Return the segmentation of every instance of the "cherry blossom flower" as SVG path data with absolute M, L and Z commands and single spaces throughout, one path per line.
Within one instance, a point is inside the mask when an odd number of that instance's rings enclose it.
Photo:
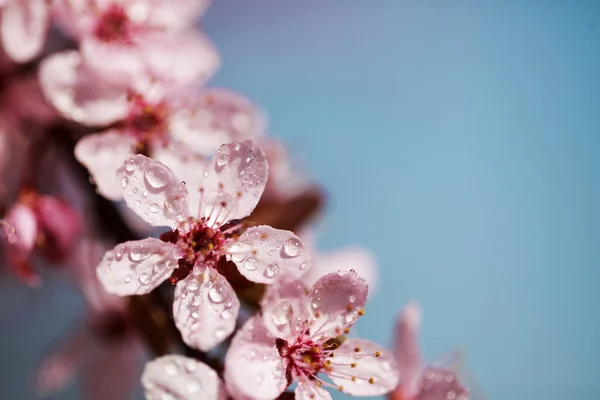
M 156 359 L 146 364 L 142 377 L 142 382 L 147 400 L 161 400 L 166 399 L 189 400 L 201 399 L 206 400 L 223 400 L 227 398 L 224 386 L 214 370 L 205 364 L 190 358 L 178 355 L 168 355 Z
M 95 264 L 105 246 L 87 238 L 78 249 L 69 267 L 69 277 L 75 280 L 82 292 L 87 306 L 84 322 L 73 330 L 62 343 L 49 354 L 39 365 L 34 381 L 36 393 L 44 396 L 51 395 L 61 390 L 74 376 L 78 370 L 82 370 L 83 386 L 83 400 L 101 400 L 105 399 L 124 400 L 130 399 L 138 381 L 142 368 L 142 343 L 127 319 L 126 301 L 121 297 L 109 294 L 104 291 L 95 274 Z
M 29 61 L 37 56 L 42 50 L 45 43 L 50 21 L 50 11 L 47 0 L 4 0 L 0 5 L 2 12 L 0 16 L 0 39 L 5 53 L 13 60 L 20 63 Z
M 188 191 L 184 183 L 176 179 L 170 169 L 161 163 L 141 155 L 131 155 L 119 170 L 118 175 L 127 205 L 149 224 L 156 226 L 168 226 L 174 230 L 161 234 L 161 240 L 152 238 L 122 243 L 106 253 L 96 272 L 107 291 L 120 295 L 128 295 L 148 293 L 169 277 L 172 284 L 177 283 L 173 308 L 175 322 L 185 342 L 190 346 L 204 350 L 214 347 L 233 331 L 240 304 L 230 284 L 217 270 L 219 259 L 229 259 L 235 263 L 240 273 L 250 281 L 269 284 L 286 275 L 297 277 L 303 274 L 309 265 L 309 254 L 294 233 L 265 226 L 250 227 L 240 235 L 242 226 L 238 220 L 250 214 L 256 205 L 266 184 L 268 169 L 265 155 L 257 145 L 250 141 L 239 141 L 222 146 L 199 177 L 199 210 L 196 218 L 191 215 Z
M 459 363 L 455 354 L 451 355 L 448 359 L 439 361 L 428 366 L 423 361 L 419 350 L 418 337 L 418 332 L 421 322 L 421 309 L 415 301 L 410 301 L 403 309 L 399 316 L 396 330 L 395 353 L 400 371 L 400 378 L 399 385 L 389 397 L 393 400 L 467 400 L 484 399 L 485 397 L 476 384 L 468 388 L 463 379 L 463 373 L 459 372 Z
M 234 398 L 273 399 L 280 395 L 292 382 L 297 382 L 296 399 L 331 399 L 330 394 L 321 388 L 329 386 L 354 396 L 374 396 L 384 394 L 394 389 L 398 382 L 399 373 L 391 352 L 368 340 L 351 338 L 346 340 L 345 335 L 363 313 L 369 286 L 353 271 L 328 274 L 319 279 L 307 295 L 302 284 L 299 280 L 285 278 L 279 284 L 268 287 L 262 305 L 263 315 L 253 316 L 236 334 L 225 358 L 225 378 L 228 389 Z M 333 383 L 325 382 L 318 374 L 327 375 Z
M 41 196 L 33 191 L 26 189 L 21 192 L 19 200 L 7 211 L 3 228 L 2 242 L 7 263 L 16 276 L 31 286 L 38 286 L 42 282 L 31 264 L 34 251 L 38 250 L 49 262 L 59 263 L 65 260 L 70 253 L 76 243 L 81 223 L 79 214 L 65 202 L 52 196 Z

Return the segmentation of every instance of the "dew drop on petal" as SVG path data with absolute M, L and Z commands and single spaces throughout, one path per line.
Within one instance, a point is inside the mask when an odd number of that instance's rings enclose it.
M 277 326 L 281 326 L 287 324 L 292 319 L 293 313 L 293 309 L 289 300 L 282 300 L 275 308 L 272 313 L 272 319 L 273 323 Z
M 135 262 L 139 262 L 148 259 L 152 254 L 151 250 L 146 246 L 140 246 L 130 250 L 129 255 L 130 260 Z
M 199 284 L 197 280 L 192 280 L 188 283 L 187 288 L 190 291 L 194 291 L 198 290 L 199 286 Z
M 257 259 L 250 257 L 252 258 L 248 258 L 244 264 L 244 267 L 249 271 L 254 271 L 258 268 L 259 264 L 259 262 Z
M 177 365 L 175 365 L 175 363 L 170 362 L 172 363 L 168 363 L 165 367 L 165 373 L 168 375 L 172 375 L 170 376 L 177 374 L 178 370 Z
M 136 206 L 139 207 L 142 205 L 142 202 L 139 200 L 136 201 Z M 128 194 L 132 195 L 132 192 L 131 192 Z
M 126 275 L 124 279 L 125 283 L 127 283 L 131 282 L 132 277 L 130 276 L 132 275 Z
M 202 303 L 202 299 L 200 295 L 194 295 L 190 301 L 191 305 L 196 307 L 200 305 Z
M 229 160 L 229 155 L 225 153 L 219 153 L 216 160 L 217 164 L 219 167 L 223 167 Z
M 127 177 L 123 177 L 121 183 L 122 188 L 126 188 L 129 182 L 128 178 Z
M 299 270 L 304 270 L 308 267 L 308 263 L 306 262 L 302 262 L 299 268 L 301 269 Z
M 158 205 L 156 204 L 152 204 L 149 206 L 149 210 L 153 213 L 157 213 L 158 211 Z
M 139 279 L 138 277 L 140 283 L 144 285 L 147 284 L 150 280 L 150 274 L 148 273 L 142 273 L 141 275 L 140 273 Z
M 198 311 L 194 311 L 191 313 L 191 317 L 195 319 L 198 319 L 199 317 L 199 313 Z
M 197 365 L 195 361 L 193 360 L 186 360 L 186 366 L 185 364 L 186 369 L 188 372 L 192 372 L 196 371 L 197 367 Z
M 199 392 L 200 390 L 200 385 L 199 383 L 195 381 L 191 381 L 191 382 L 186 383 L 186 389 L 189 394 L 195 394 Z
M 213 285 L 209 291 L 209 298 L 213 303 L 217 304 L 222 303 L 225 299 L 225 288 L 220 284 L 217 283 Z
M 271 263 L 273 264 L 269 264 L 265 270 L 264 275 L 268 278 L 272 278 L 276 276 L 279 272 L 279 266 L 275 263 Z
M 302 243 L 296 238 L 289 238 L 285 243 L 283 248 L 284 248 L 285 255 L 286 254 L 290 257 L 296 257 L 301 253 L 302 249 Z
M 215 338 L 220 340 L 223 339 L 226 335 L 226 330 L 223 328 L 219 328 L 214 331 L 214 336 Z
M 148 185 L 153 189 L 158 189 L 162 188 L 168 184 L 171 178 L 170 173 L 165 167 L 159 164 L 154 164 L 148 168 L 145 172 L 145 178 Z
M 147 197 L 149 193 L 148 191 L 144 191 L 142 194 L 143 197 Z
M 233 315 L 231 311 L 227 309 L 225 310 L 223 310 L 220 315 L 223 320 L 227 320 L 231 319 Z

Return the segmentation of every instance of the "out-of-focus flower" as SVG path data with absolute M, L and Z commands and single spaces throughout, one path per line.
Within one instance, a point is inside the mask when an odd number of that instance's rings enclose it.
M 45 43 L 50 21 L 50 15 L 49 2 L 46 0 L 5 0 L 0 3 L 1 12 L 0 17 L 0 39 L 5 53 L 13 60 L 20 63 L 29 61 L 37 56 L 42 50 Z
M 309 266 L 309 253 L 293 233 L 264 226 L 252 227 L 239 234 L 244 227 L 238 220 L 250 214 L 258 202 L 266 184 L 268 169 L 265 155 L 257 145 L 250 141 L 239 141 L 222 146 L 196 182 L 200 198 L 198 217 L 192 217 L 187 187 L 164 164 L 141 155 L 131 155 L 118 172 L 126 204 L 149 224 L 156 226 L 170 226 L 173 230 L 161 235 L 161 240 L 152 238 L 122 243 L 106 254 L 96 271 L 107 291 L 120 295 L 127 295 L 148 293 L 169 277 L 173 284 L 177 283 L 173 308 L 175 322 L 185 342 L 190 346 L 204 350 L 214 347 L 233 331 L 240 304 L 230 284 L 217 270 L 219 260 L 229 259 L 236 264 L 240 273 L 250 281 L 271 284 L 284 275 L 301 276 Z
M 86 239 L 78 249 L 70 268 L 68 276 L 75 279 L 82 291 L 87 305 L 86 321 L 79 327 L 40 364 L 35 379 L 35 389 L 39 394 L 44 396 L 53 394 L 61 390 L 73 377 L 78 370 L 82 371 L 83 385 L 83 400 L 125 400 L 130 399 L 138 381 L 142 368 L 142 344 L 127 318 L 126 302 L 123 298 L 105 293 L 95 274 L 95 263 L 101 254 L 102 244 Z
M 190 358 L 178 355 L 168 355 L 156 359 L 146 364 L 142 377 L 142 383 L 147 399 L 167 399 L 190 400 L 200 399 L 205 400 L 225 400 L 227 396 L 224 386 L 214 370 L 205 364 Z
M 344 336 L 363 313 L 367 298 L 368 286 L 354 271 L 329 274 L 319 279 L 307 295 L 301 282 L 291 279 L 283 279 L 279 284 L 268 287 L 262 305 L 262 315 L 253 316 L 236 334 L 225 359 L 225 379 L 229 392 L 236 398 L 273 399 L 280 395 L 293 381 L 297 382 L 296 399 L 331 399 L 330 394 L 321 387 L 328 386 L 356 396 L 378 396 L 389 392 L 397 386 L 399 374 L 392 354 L 375 343 L 362 339 L 348 339 Z M 326 374 L 334 384 L 322 380 L 318 374 Z
M 477 386 L 469 387 L 463 379 L 458 359 L 453 355 L 449 360 L 441 361 L 427 365 L 423 362 L 419 348 L 418 338 L 421 321 L 421 309 L 415 301 L 410 301 L 403 309 L 399 316 L 396 329 L 395 348 L 395 355 L 400 371 L 400 379 L 398 387 L 390 395 L 390 400 L 474 400 L 478 399 L 482 400 L 486 397 Z
M 6 213 L 3 229 L 2 241 L 7 264 L 18 277 L 31 286 L 37 286 L 42 282 L 32 267 L 32 253 L 36 250 L 42 254 L 49 262 L 58 263 L 65 261 L 76 244 L 81 224 L 80 215 L 65 202 L 52 196 L 41 196 L 32 190 L 24 189 L 21 193 L 19 199 Z
M 354 270 L 367 284 L 369 288 L 369 295 L 372 295 L 377 287 L 378 269 L 377 259 L 373 253 L 367 249 L 359 246 L 349 246 L 325 253 L 318 253 L 315 238 L 313 232 L 305 231 L 299 235 L 306 247 L 310 250 L 312 259 L 311 268 L 300 278 L 307 288 L 312 287 L 319 278 L 330 273 L 341 270 Z

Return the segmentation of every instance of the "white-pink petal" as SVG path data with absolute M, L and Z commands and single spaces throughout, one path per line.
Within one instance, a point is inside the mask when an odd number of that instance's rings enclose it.
M 305 306 L 311 316 L 309 323 L 314 327 L 310 330 L 315 334 L 319 331 L 319 336 L 332 337 L 339 335 L 345 327 L 350 327 L 356 322 L 360 315 L 361 310 L 364 310 L 367 301 L 368 289 L 367 283 L 353 271 L 340 271 L 326 275 L 318 280 L 307 295 Z
M 419 393 L 422 375 L 424 368 L 420 352 L 418 338 L 422 315 L 421 309 L 417 302 L 411 300 L 402 310 L 399 315 L 396 327 L 394 347 L 395 357 L 399 367 L 400 373 L 400 385 L 399 389 L 405 397 L 412 398 Z
M 257 226 L 246 230 L 237 240 L 233 240 L 226 245 L 224 250 L 228 256 L 237 266 L 240 273 L 250 281 L 269 284 L 275 282 L 285 276 L 297 278 L 305 272 L 310 263 L 310 254 L 296 235 L 289 231 L 276 229 L 269 226 Z
M 129 109 L 126 88 L 109 83 L 103 76 L 93 71 L 85 64 L 77 51 L 68 50 L 53 54 L 45 59 L 40 65 L 39 74 L 40 83 L 45 96 L 54 107 L 66 117 L 85 125 L 94 126 L 99 126 L 111 124 L 125 117 Z
M 293 342 L 300 333 L 303 328 L 304 323 L 307 319 L 308 313 L 304 306 L 304 301 L 306 297 L 306 293 L 302 282 L 292 278 L 285 277 L 275 284 L 269 285 L 261 301 L 261 306 L 263 317 L 263 321 L 270 334 L 275 337 L 281 338 L 289 342 Z
M 8 56 L 17 62 L 25 62 L 30 60 L 37 56 L 42 50 L 45 43 L 49 22 L 49 17 L 48 2 L 45 0 L 10 0 L 3 6 L 0 22 L 0 36 L 2 40 L 2 47 Z
M 204 363 L 179 355 L 167 355 L 146 363 L 141 379 L 147 399 L 196 400 L 200 399 L 207 400 L 226 400 L 226 393 L 224 387 L 216 372 Z
M 212 159 L 205 171 L 201 188 L 200 217 L 205 217 L 210 225 L 217 227 L 233 219 L 240 219 L 249 215 L 256 206 L 265 187 L 268 176 L 268 167 L 265 154 L 258 145 L 248 140 L 230 143 L 222 146 Z
M 275 345 L 275 338 L 269 335 L 267 330 L 263 323 L 261 316 L 257 315 L 248 320 L 236 334 L 227 353 L 225 360 L 225 380 L 229 393 L 235 394 L 237 399 L 272 400 L 281 394 L 289 384 L 286 377 L 287 360 L 280 357 Z
M 75 156 L 79 162 L 86 166 L 101 195 L 111 200 L 121 200 L 123 191 L 117 178 L 117 170 L 121 167 L 128 156 L 135 150 L 137 143 L 137 139 L 124 131 L 118 130 L 110 130 L 103 133 L 88 135 L 80 139 L 75 147 L 74 152 Z
M 3 233 L 7 243 L 14 251 L 28 253 L 34 249 L 39 227 L 38 221 L 34 211 L 29 207 L 18 203 L 9 209 L 5 219 L 6 224 L 3 225 Z
M 124 199 L 128 206 L 144 220 L 153 226 L 168 226 L 175 229 L 180 222 L 189 216 L 189 205 L 188 192 L 184 183 L 166 166 L 160 162 L 138 154 L 129 156 L 122 166 L 117 170 L 117 178 L 120 184 Z
M 295 400 L 331 400 L 332 398 L 331 394 L 327 391 L 315 385 L 314 381 L 309 381 L 307 378 L 299 382 L 295 390 Z
M 177 266 L 177 262 L 181 255 L 178 247 L 173 244 L 160 241 L 159 239 L 149 238 L 141 240 L 124 242 L 118 245 L 104 255 L 96 271 L 98 278 L 107 292 L 122 296 L 148 293 L 169 277 L 172 272 Z
M 331 358 L 331 370 L 328 375 L 336 385 L 342 386 L 344 392 L 354 396 L 380 396 L 390 392 L 397 387 L 400 375 L 397 365 L 391 352 L 375 343 L 362 339 L 347 339 L 335 352 L 335 356 Z
M 235 292 L 227 280 L 213 269 L 200 270 L 197 266 L 193 273 L 177 284 L 173 306 L 173 315 L 175 323 L 180 332 L 185 343 L 191 347 L 206 351 L 211 349 L 220 343 L 234 331 L 239 310 L 240 304 Z

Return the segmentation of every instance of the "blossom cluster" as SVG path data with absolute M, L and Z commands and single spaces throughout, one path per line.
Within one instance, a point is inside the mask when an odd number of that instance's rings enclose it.
M 82 291 L 88 310 L 83 325 L 41 363 L 35 379 L 36 389 L 42 396 L 59 391 L 79 368 L 83 371 L 85 398 L 128 399 L 140 378 L 148 399 L 275 399 L 291 395 L 298 399 L 331 399 L 331 389 L 356 396 L 387 396 L 395 400 L 465 400 L 478 398 L 478 389 L 458 371 L 456 358 L 429 365 L 422 362 L 417 344 L 421 308 L 412 301 L 399 312 L 394 350 L 350 335 L 352 328 L 364 313 L 377 276 L 376 259 L 367 249 L 353 247 L 319 255 L 309 221 L 320 205 L 322 193 L 290 165 L 285 146 L 270 135 L 264 112 L 246 97 L 228 89 L 207 86 L 221 61 L 213 43 L 195 27 L 208 5 L 208 0 L 1 0 L 0 35 L 3 52 L 0 56 L 0 158 L 3 256 L 8 269 L 29 286 L 41 285 L 40 266 L 50 266 Z M 143 354 L 154 358 L 143 367 Z

